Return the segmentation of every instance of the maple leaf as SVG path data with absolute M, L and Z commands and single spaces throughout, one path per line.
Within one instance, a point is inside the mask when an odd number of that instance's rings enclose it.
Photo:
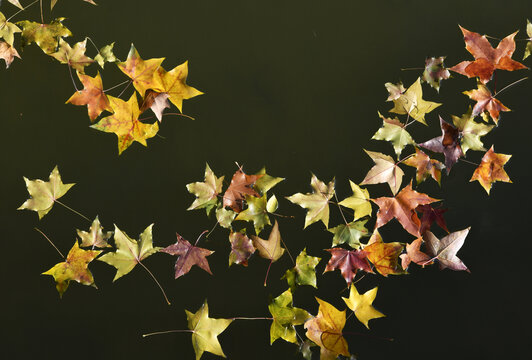
M 229 239 L 231 246 L 231 251 L 229 255 L 229 267 L 234 263 L 238 264 L 242 264 L 244 266 L 248 266 L 248 261 L 251 256 L 256 250 L 251 239 L 245 234 L 245 228 L 243 231 L 235 232 L 231 231 L 229 235 Z
M 212 208 L 216 207 L 218 202 L 217 195 L 221 192 L 223 184 L 224 176 L 218 177 L 212 171 L 208 164 L 206 164 L 204 179 L 204 182 L 198 182 L 190 183 L 186 185 L 187 190 L 197 197 L 187 210 L 190 210 L 202 208 L 206 208 L 208 214 Z
M 406 253 L 399 256 L 402 260 L 401 264 L 402 268 L 406 271 L 410 263 L 413 262 L 419 265 L 423 266 L 432 264 L 431 257 L 425 253 L 420 251 L 420 248 L 423 243 L 423 238 L 418 238 L 411 243 L 406 245 Z
M 452 115 L 454 124 L 460 133 L 459 137 L 460 139 L 461 149 L 464 155 L 466 154 L 467 150 L 471 149 L 472 150 L 483 151 L 487 150 L 484 147 L 480 137 L 485 135 L 491 131 L 494 127 L 493 125 L 487 125 L 475 122 L 474 119 L 475 115 L 472 114 L 471 108 L 461 117 Z
M 360 248 L 360 238 L 364 237 L 368 235 L 368 231 L 365 226 L 368 220 L 360 220 L 345 224 L 341 224 L 335 227 L 327 230 L 335 235 L 332 240 L 332 247 L 342 244 L 347 243 L 351 247 L 356 249 Z
M 306 310 L 294 307 L 293 306 L 293 299 L 291 290 L 289 289 L 280 295 L 272 300 L 268 306 L 268 308 L 273 318 L 272 324 L 270 330 L 270 345 L 279 338 L 281 338 L 286 341 L 297 344 L 295 325 L 303 325 L 308 319 L 312 317 Z
M 74 93 L 65 103 L 69 103 L 80 106 L 87 105 L 89 118 L 93 122 L 105 110 L 113 113 L 110 102 L 104 91 L 101 77 L 99 71 L 95 77 L 93 77 L 77 72 L 77 75 L 84 87 L 83 89 Z
M 130 238 L 126 233 L 121 230 L 115 225 L 114 236 L 115 247 L 117 248 L 115 252 L 106 253 L 98 259 L 116 268 L 117 270 L 113 282 L 132 271 L 134 267 L 147 257 L 159 251 L 160 247 L 153 247 L 152 230 L 153 224 L 151 224 L 141 233 L 138 241 Z
M 156 92 L 150 89 L 148 89 L 144 95 L 144 99 L 140 108 L 141 113 L 145 111 L 149 108 L 152 110 L 159 122 L 162 122 L 163 112 L 165 108 L 169 108 L 170 106 L 167 100 L 169 95 L 166 93 L 162 93 Z
M 306 321 L 304 325 L 307 337 L 320 347 L 320 360 L 335 360 L 340 355 L 349 356 L 348 346 L 346 341 L 342 334 L 343 329 L 346 321 L 346 310 L 339 311 L 331 304 L 316 297 L 316 299 L 319 304 L 319 308 L 317 316 Z
M 199 360 L 205 351 L 224 357 L 226 357 L 218 340 L 217 336 L 225 330 L 234 319 L 221 319 L 209 318 L 209 313 L 207 301 L 205 301 L 201 308 L 195 313 L 185 310 L 187 317 L 188 327 L 192 332 L 192 343 L 196 356 L 196 360 Z
M 178 234 L 177 234 L 177 239 L 176 243 L 158 251 L 172 255 L 176 255 L 178 257 L 175 265 L 175 279 L 188 273 L 193 265 L 196 265 L 212 275 L 207 258 L 206 257 L 215 252 L 213 251 L 191 245 L 190 242 L 185 239 Z
M 424 100 L 422 97 L 422 87 L 420 78 L 418 78 L 407 90 L 396 99 L 393 100 L 395 106 L 389 111 L 399 114 L 406 114 L 425 125 L 427 125 L 425 119 L 425 115 L 441 105 L 441 104 Z
M 26 20 L 17 22 L 16 24 L 23 28 L 21 33 L 22 39 L 21 46 L 24 47 L 32 43 L 36 43 L 47 55 L 55 52 L 60 38 L 65 37 L 72 36 L 72 33 L 62 23 L 66 18 L 61 17 L 55 19 L 49 24 L 44 24 Z
M 448 79 L 450 76 L 450 72 L 444 67 L 443 62 L 446 57 L 442 56 L 441 57 L 435 58 L 436 57 L 427 58 L 425 64 L 425 68 L 422 76 L 422 80 L 427 83 L 437 91 L 439 92 L 441 79 L 442 80 Z
M 274 225 L 270 233 L 268 240 L 261 239 L 257 236 L 252 236 L 252 240 L 255 247 L 259 252 L 260 256 L 264 258 L 269 259 L 273 262 L 277 261 L 284 253 L 285 249 L 281 247 L 280 243 L 281 241 L 281 236 L 279 230 L 277 221 L 275 221 Z
M 58 263 L 50 269 L 42 273 L 44 275 L 49 275 L 53 276 L 56 282 L 56 288 L 59 294 L 61 298 L 63 294 L 67 289 L 70 281 L 76 281 L 81 284 L 96 287 L 92 274 L 88 268 L 88 264 L 102 252 L 101 250 L 84 250 L 79 248 L 77 241 L 75 241 L 64 262 Z
M 350 185 L 353 195 L 339 202 L 338 204 L 354 210 L 354 219 L 352 220 L 357 220 L 365 216 L 371 216 L 372 212 L 371 204 L 369 200 L 369 193 L 367 189 L 363 189 L 356 184 L 350 180 Z
M 367 258 L 367 253 L 362 250 L 356 250 L 352 251 L 341 248 L 334 248 L 325 250 L 331 253 L 331 258 L 327 264 L 324 272 L 332 271 L 337 269 L 341 271 L 341 274 L 349 286 L 356 274 L 357 270 L 363 270 L 369 273 L 373 273 L 373 272 Z
M 419 238 L 421 235 L 419 231 L 421 223 L 414 210 L 420 205 L 424 205 L 439 201 L 438 199 L 434 199 L 423 193 L 420 193 L 412 189 L 412 183 L 410 182 L 408 186 L 404 187 L 395 197 L 382 197 L 371 200 L 379 206 L 375 228 L 376 229 L 388 223 L 391 219 L 396 218 L 406 231 Z
M 268 191 L 280 182 L 286 179 L 283 178 L 270 176 L 266 173 L 266 169 L 264 166 L 259 172 L 254 175 L 260 176 L 256 181 L 253 187 L 260 195 L 264 195 Z
M 425 180 L 430 176 L 441 186 L 441 170 L 446 167 L 439 160 L 432 159 L 421 150 L 416 147 L 416 153 L 412 156 L 404 160 L 403 163 L 406 165 L 411 166 L 416 168 L 416 181 L 418 185 Z
M 267 205 L 268 203 L 266 194 L 261 197 L 255 197 L 247 195 L 245 199 L 248 207 L 236 216 L 235 220 L 253 221 L 254 225 L 255 233 L 258 235 L 266 225 L 271 225 L 270 219 L 268 215 Z M 275 200 L 275 196 L 271 198 Z
M 52 208 L 55 201 L 64 195 L 76 183 L 63 184 L 59 171 L 56 165 L 50 174 L 48 183 L 40 179 L 34 180 L 30 180 L 25 177 L 24 178 L 25 183 L 30 196 L 30 198 L 23 203 L 18 209 L 19 210 L 25 209 L 37 211 L 39 218 L 40 219 L 46 215 Z
M 261 196 L 254 190 L 253 185 L 262 175 L 248 175 L 243 172 L 242 169 L 238 169 L 233 176 L 230 184 L 223 196 L 223 207 L 229 207 L 238 213 L 243 210 L 243 203 L 246 194 L 251 196 L 258 197 Z
M 186 84 L 188 73 L 188 61 L 187 61 L 167 72 L 161 68 L 158 69 L 158 73 L 162 86 L 162 93 L 166 93 L 170 101 L 182 112 L 182 106 L 183 100 L 189 99 L 204 93 Z
M 421 224 L 420 229 L 420 233 L 424 234 L 426 230 L 430 230 L 431 225 L 435 222 L 444 230 L 449 233 L 445 220 L 442 215 L 448 210 L 446 209 L 438 208 L 434 208 L 430 205 L 419 205 L 415 210 L 422 213 Z
M 508 112 L 512 111 L 504 105 L 497 99 L 493 97 L 489 89 L 484 85 L 478 82 L 477 88 L 469 91 L 465 91 L 464 94 L 470 97 L 472 100 L 477 101 L 473 109 L 472 115 L 476 116 L 485 112 L 489 113 L 493 121 L 497 124 L 500 117 L 500 111 Z
M 352 284 L 350 290 L 350 294 L 348 298 L 342 298 L 348 307 L 352 310 L 359 321 L 361 322 L 369 329 L 368 321 L 374 319 L 384 317 L 386 316 L 375 309 L 372 305 L 377 293 L 378 287 L 376 287 L 368 291 L 363 294 L 359 294 L 354 284 Z
M 489 195 L 492 184 L 497 181 L 512 183 L 512 182 L 503 167 L 507 163 L 511 157 L 511 155 L 495 153 L 493 145 L 484 155 L 479 166 L 476 168 L 470 181 L 478 181 L 488 194 Z
M 85 55 L 86 47 L 86 40 L 76 43 L 73 48 L 65 41 L 61 38 L 59 38 L 59 47 L 57 51 L 48 55 L 52 56 L 60 62 L 60 63 L 65 64 L 73 68 L 78 72 L 84 74 L 84 68 L 95 61 Z
M 231 229 L 231 225 L 234 218 L 236 217 L 237 213 L 231 210 L 226 209 L 222 206 L 218 206 L 215 212 L 217 221 L 219 225 L 225 228 Z M 209 213 L 209 209 L 207 207 L 207 213 Z
M 1 11 L 0 13 L 0 38 L 3 38 L 5 42 L 11 46 L 13 46 L 14 36 L 15 33 L 17 33 L 21 32 L 20 28 L 18 27 L 14 24 L 6 20 L 5 16 Z
M 109 101 L 113 114 L 102 119 L 91 127 L 100 131 L 115 133 L 118 138 L 118 147 L 119 155 L 135 141 L 136 141 L 147 147 L 146 139 L 155 136 L 159 129 L 157 121 L 153 124 L 145 124 L 138 120 L 140 113 L 135 92 L 127 102 L 115 97 L 108 96 Z
M 391 142 L 398 158 L 405 146 L 409 144 L 411 145 L 415 145 L 415 142 L 405 128 L 405 124 L 404 124 L 397 119 L 386 118 L 379 113 L 378 114 L 383 121 L 383 126 L 373 135 L 372 139 L 379 140 L 385 140 Z
M 445 164 L 447 171 L 448 175 L 452 167 L 458 160 L 458 159 L 464 155 L 460 144 L 459 137 L 460 133 L 454 126 L 444 121 L 440 115 L 440 124 L 442 131 L 442 135 L 427 141 L 418 145 L 434 152 L 443 153 L 445 157 Z
M 314 192 L 305 194 L 297 193 L 286 198 L 290 201 L 308 210 L 307 215 L 306 213 L 304 228 L 315 222 L 320 221 L 328 228 L 329 216 L 329 200 L 333 197 L 335 190 L 334 177 L 327 185 L 321 181 L 313 174 L 312 175 L 310 184 Z
M 120 61 L 116 57 L 113 52 L 114 44 L 114 42 L 110 44 L 103 47 L 99 50 L 97 55 L 93 59 L 98 63 L 100 67 L 104 68 L 105 62 L 109 62 L 110 63 Z
M 385 84 L 386 90 L 388 91 L 389 95 L 386 101 L 392 101 L 398 99 L 406 90 L 403 85 L 402 83 L 395 84 L 388 82 L 386 83 Z
M 528 40 L 523 57 L 523 61 L 524 60 L 532 53 L 532 23 L 527 18 L 527 27 L 526 29 L 528 38 L 526 39 Z
M 53 9 L 58 0 L 51 0 L 51 9 Z M 82 0 L 89 3 L 93 5 L 98 5 L 92 0 Z
M 15 48 L 7 43 L 3 41 L 0 41 L 0 58 L 5 60 L 6 66 L 6 70 L 10 66 L 14 59 L 14 57 L 16 57 L 20 58 L 20 56 Z
M 485 84 L 491 79 L 493 72 L 497 69 L 512 71 L 527 68 L 527 67 L 511 58 L 515 50 L 515 43 L 514 38 L 517 32 L 507 36 L 501 41 L 495 50 L 491 45 L 485 36 L 468 30 L 460 26 L 463 35 L 467 50 L 474 56 L 475 61 L 464 61 L 448 69 L 469 77 L 479 77 L 480 81 Z
M 458 271 L 463 270 L 470 272 L 466 265 L 456 256 L 457 251 L 461 248 L 470 229 L 470 227 L 463 230 L 454 232 L 449 234 L 440 240 L 431 232 L 427 231 L 424 236 L 424 238 L 429 254 L 439 261 L 440 269 L 447 268 Z
M 364 179 L 360 184 L 363 185 L 371 184 L 388 183 L 393 194 L 395 195 L 400 188 L 404 173 L 392 157 L 381 153 L 364 150 L 372 159 L 375 164 L 369 171 Z
M 296 285 L 310 285 L 317 289 L 316 282 L 316 275 L 315 268 L 318 264 L 322 258 L 307 255 L 305 247 L 296 258 L 296 263 L 294 268 L 288 269 L 285 273 L 281 279 L 287 278 L 286 279 L 290 289 L 294 290 L 296 287 Z
M 82 242 L 81 246 L 84 247 L 102 248 L 111 247 L 106 240 L 110 239 L 113 234 L 113 231 L 104 233 L 103 228 L 100 223 L 98 216 L 96 216 L 90 227 L 89 232 L 83 231 L 78 229 L 77 233 L 80 238 Z
M 140 56 L 132 43 L 126 62 L 117 63 L 117 65 L 122 72 L 131 78 L 133 85 L 143 98 L 147 89 L 152 89 L 158 92 L 163 92 L 163 86 L 157 71 L 165 58 L 156 58 L 147 60 L 143 60 Z
M 403 244 L 398 242 L 384 243 L 377 229 L 375 230 L 367 246 L 365 246 L 363 251 L 367 253 L 367 258 L 375 267 L 378 272 L 385 277 L 390 274 L 395 275 L 403 274 L 405 273 L 399 265 L 399 256 L 404 248 Z
M 25 8 L 20 4 L 19 0 L 7 0 L 7 1 L 16 6 L 20 9 L 21 9 L 21 10 Z

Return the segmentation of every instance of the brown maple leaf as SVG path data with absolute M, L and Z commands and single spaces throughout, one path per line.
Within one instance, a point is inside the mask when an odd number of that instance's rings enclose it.
M 460 26 L 463 35 L 467 50 L 474 56 L 475 61 L 464 61 L 448 69 L 469 77 L 479 77 L 480 81 L 485 84 L 491 79 L 493 72 L 497 69 L 512 71 L 520 69 L 525 69 L 528 67 L 510 58 L 515 50 L 515 43 L 514 38 L 517 32 L 507 36 L 501 41 L 495 50 L 491 45 L 485 36 L 468 30 Z
M 348 250 L 337 247 L 338 248 L 326 249 L 325 250 L 331 253 L 331 257 L 326 267 L 324 272 L 332 271 L 337 269 L 340 270 L 343 277 L 349 286 L 356 274 L 357 270 L 363 270 L 369 273 L 373 273 L 373 272 L 367 258 L 368 253 L 363 250 Z
M 404 247 L 403 243 L 395 242 L 385 243 L 377 230 L 375 230 L 366 247 L 365 245 L 364 250 L 367 254 L 367 258 L 375 267 L 378 272 L 385 277 L 390 274 L 404 274 L 404 272 L 399 265 L 399 257 Z
M 177 233 L 177 242 L 174 244 L 160 250 L 160 252 L 164 252 L 169 254 L 178 256 L 175 266 L 175 278 L 182 276 L 189 272 L 192 266 L 196 265 L 212 275 L 209 265 L 206 257 L 212 254 L 214 251 L 198 247 L 191 245 L 189 241 L 186 240 Z M 203 235 L 203 233 L 199 236 Z
M 446 225 L 445 218 L 444 220 L 443 215 L 448 209 L 438 208 L 434 208 L 430 205 L 419 205 L 415 210 L 422 213 L 420 232 L 423 235 L 425 231 L 430 230 L 432 224 L 435 222 L 444 230 L 448 233 L 450 233 Z
M 511 110 L 501 103 L 499 100 L 492 96 L 492 94 L 486 86 L 479 83 L 476 90 L 465 91 L 464 94 L 469 96 L 472 100 L 477 101 L 473 109 L 472 115 L 476 116 L 485 112 L 488 112 L 492 119 L 497 125 L 500 115 L 500 111 L 507 112 Z
M 223 206 L 232 208 L 236 212 L 242 211 L 243 207 L 243 203 L 246 195 L 257 197 L 261 196 L 253 188 L 254 183 L 264 175 L 248 175 L 243 172 L 242 169 L 238 169 L 234 174 L 230 184 L 223 196 Z
M 441 170 L 446 167 L 439 161 L 431 158 L 418 148 L 416 148 L 416 153 L 402 162 L 406 165 L 411 166 L 416 168 L 416 181 L 418 185 L 425 180 L 430 176 L 441 186 Z
M 409 183 L 409 185 L 405 187 L 394 197 L 382 197 L 371 200 L 379 206 L 375 228 L 376 229 L 388 223 L 391 219 L 396 218 L 407 232 L 417 237 L 421 237 L 420 230 L 421 223 L 414 210 L 417 206 L 435 202 L 440 200 L 432 198 L 425 194 L 412 190 L 412 183 Z
M 503 167 L 507 163 L 511 157 L 511 155 L 494 153 L 494 146 L 492 146 L 485 154 L 482 159 L 480 165 L 476 168 L 470 181 L 478 181 L 488 194 L 489 195 L 492 184 L 497 181 L 512 183 L 512 182 Z
M 418 238 L 411 243 L 406 245 L 406 253 L 399 256 L 402 260 L 401 265 L 404 270 L 406 270 L 411 262 L 413 262 L 419 265 L 423 266 L 432 264 L 431 257 L 425 253 L 419 250 L 423 242 L 423 238 Z
M 101 77 L 98 71 L 97 75 L 94 78 L 87 75 L 82 74 L 78 72 L 77 74 L 84 87 L 83 89 L 73 94 L 66 102 L 76 105 L 87 105 L 88 109 L 88 114 L 91 121 L 93 121 L 105 110 L 113 112 L 108 98 L 104 91 Z
M 16 57 L 21 58 L 16 49 L 12 46 L 5 42 L 0 40 L 0 58 L 5 60 L 6 66 L 8 69 L 10 65 L 13 61 L 15 56 Z
M 453 166 L 463 154 L 460 143 L 460 131 L 454 126 L 444 121 L 440 115 L 440 124 L 442 131 L 442 135 L 420 144 L 418 145 L 434 152 L 443 153 L 445 157 L 445 165 L 447 169 L 447 175 Z
M 144 95 L 144 99 L 140 107 L 140 112 L 142 113 L 148 109 L 152 110 L 159 122 L 162 122 L 162 118 L 164 109 L 170 107 L 168 100 L 169 95 L 166 93 L 162 93 L 158 92 L 148 89 Z
M 231 245 L 231 251 L 229 255 L 229 267 L 234 263 L 238 264 L 242 264 L 244 266 L 248 266 L 248 261 L 251 256 L 256 250 L 252 240 L 243 232 L 234 232 L 232 230 L 229 236 L 229 240 Z

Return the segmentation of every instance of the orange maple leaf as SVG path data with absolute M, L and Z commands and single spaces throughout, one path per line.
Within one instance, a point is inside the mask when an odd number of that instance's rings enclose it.
M 244 173 L 240 168 L 234 174 L 230 184 L 223 196 L 223 206 L 226 207 L 227 206 L 232 208 L 236 212 L 242 211 L 243 207 L 243 202 L 246 195 L 257 197 L 261 196 L 253 188 L 254 183 L 264 175 L 248 175 Z
M 368 244 L 363 251 L 367 253 L 367 257 L 381 275 L 386 276 L 390 274 L 404 274 L 404 272 L 399 265 L 399 257 L 404 247 L 403 244 L 398 242 L 384 243 L 378 231 L 376 229 L 368 243 Z
M 503 167 L 507 163 L 512 155 L 500 154 L 494 152 L 494 147 L 492 146 L 485 154 L 482 159 L 480 165 L 476 168 L 470 181 L 478 181 L 489 195 L 492 184 L 496 181 L 512 183 L 512 182 Z
M 493 97 L 489 89 L 485 86 L 481 84 L 476 85 L 479 88 L 468 91 L 465 91 L 464 94 L 469 96 L 472 100 L 477 101 L 473 109 L 472 115 L 476 116 L 485 112 L 488 112 L 491 117 L 496 124 L 498 123 L 500 111 L 507 112 L 511 110 L 504 105 L 497 99 Z
M 84 89 L 73 94 L 66 102 L 76 105 L 87 105 L 88 109 L 88 114 L 91 121 L 93 121 L 105 110 L 113 112 L 108 98 L 104 91 L 101 77 L 99 71 L 94 78 L 78 72 L 77 74 L 84 87 Z

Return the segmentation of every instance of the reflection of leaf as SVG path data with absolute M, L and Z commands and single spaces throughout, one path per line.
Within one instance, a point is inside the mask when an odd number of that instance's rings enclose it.
M 100 223 L 98 216 L 97 215 L 95 219 L 92 223 L 88 232 L 80 230 L 77 230 L 77 233 L 80 238 L 82 242 L 81 247 L 93 247 L 102 248 L 111 247 L 106 240 L 110 239 L 114 232 L 108 232 L 104 233 L 103 228 Z
M 226 357 L 218 340 L 217 336 L 227 328 L 233 320 L 231 319 L 219 319 L 209 318 L 209 313 L 207 301 L 205 301 L 201 308 L 195 313 L 185 310 L 187 317 L 188 327 L 192 332 L 192 343 L 196 356 L 196 360 L 199 360 L 205 351 L 224 357 Z
M 500 154 L 494 152 L 494 147 L 492 146 L 485 154 L 482 159 L 480 165 L 476 168 L 470 181 L 478 181 L 488 194 L 489 195 L 492 184 L 496 181 L 499 181 L 511 183 L 512 182 L 503 167 L 508 162 L 512 155 Z
M 342 334 L 343 329 L 346 321 L 346 312 L 337 310 L 334 306 L 316 297 L 319 304 L 319 308 L 317 316 L 306 321 L 304 325 L 307 337 L 320 347 L 320 360 L 335 360 L 339 354 L 349 356 L 348 346 L 346 341 Z
M 372 305 L 377 293 L 377 287 L 374 288 L 361 295 L 358 292 L 354 284 L 352 284 L 350 289 L 350 293 L 349 298 L 342 298 L 348 307 L 352 310 L 359 321 L 361 322 L 369 329 L 368 321 L 374 319 L 384 317 L 385 315 L 376 310 Z
M 74 183 L 68 184 L 63 184 L 57 166 L 56 166 L 50 174 L 48 183 L 40 179 L 36 180 L 30 180 L 24 177 L 24 179 L 30 198 L 23 203 L 18 209 L 19 210 L 26 209 L 36 211 L 38 212 L 39 219 L 46 215 L 52 208 L 55 200 L 63 196 L 71 187 L 75 185 Z
M 328 229 L 329 215 L 329 201 L 334 194 L 334 179 L 327 185 L 321 181 L 312 173 L 311 182 L 311 186 L 313 190 L 313 193 L 306 194 L 298 193 L 286 198 L 290 201 L 308 210 L 305 220 L 304 228 L 313 223 L 321 220 Z
M 207 258 L 206 257 L 212 254 L 214 251 L 194 246 L 190 244 L 191 243 L 178 234 L 177 234 L 177 242 L 174 244 L 160 250 L 160 251 L 171 255 L 175 255 L 178 257 L 175 266 L 175 279 L 188 273 L 193 265 L 196 265 L 212 275 Z
M 50 24 L 43 24 L 26 20 L 17 22 L 16 24 L 23 28 L 21 36 L 22 38 L 21 46 L 24 47 L 34 42 L 47 54 L 55 52 L 60 38 L 65 37 L 72 36 L 72 33 L 61 22 L 66 19 L 62 17 L 54 19 Z
M 293 291 L 296 287 L 296 283 L 298 285 L 308 285 L 312 286 L 316 288 L 316 275 L 315 268 L 321 259 L 322 258 L 307 255 L 305 247 L 300 253 L 297 257 L 295 266 L 292 269 L 288 269 L 282 278 L 286 278 L 286 279 L 289 286 Z
M 525 68 L 527 67 L 511 58 L 515 50 L 515 43 L 514 38 L 517 32 L 509 35 L 499 42 L 497 48 L 493 48 L 485 36 L 468 30 L 460 26 L 463 35 L 467 50 L 474 56 L 475 61 L 464 61 L 448 69 L 469 77 L 479 77 L 480 81 L 485 84 L 491 79 L 493 72 L 497 69 L 512 71 Z
M 273 319 L 270 331 L 270 345 L 279 338 L 292 343 L 297 343 L 296 331 L 294 326 L 304 324 L 306 320 L 312 316 L 307 311 L 293 306 L 292 294 L 290 288 L 280 295 L 271 301 L 268 307 Z
M 141 233 L 138 241 L 130 238 L 126 233 L 122 231 L 115 225 L 114 236 L 114 241 L 117 248 L 116 252 L 107 253 L 98 259 L 116 268 L 117 270 L 113 282 L 132 271 L 134 267 L 144 259 L 161 249 L 158 247 L 153 247 L 152 232 L 153 223 L 151 224 Z
M 139 121 L 139 117 L 140 113 L 137 101 L 135 92 L 127 102 L 115 97 L 108 96 L 113 114 L 102 119 L 97 123 L 90 127 L 102 131 L 116 134 L 118 138 L 118 147 L 119 155 L 135 141 L 147 146 L 146 140 L 156 135 L 159 129 L 157 121 L 153 124 L 146 124 Z
M 461 248 L 470 229 L 470 226 L 469 228 L 451 233 L 440 240 L 429 231 L 425 233 L 424 238 L 429 254 L 438 259 L 440 265 L 440 269 L 449 268 L 453 270 L 464 270 L 469 272 L 467 267 L 456 255 L 457 251 Z
M 77 240 L 66 257 L 65 261 L 57 264 L 42 274 L 53 276 L 56 282 L 56 287 L 61 297 L 68 287 L 70 281 L 73 280 L 84 285 L 88 285 L 96 287 L 94 283 L 94 279 L 87 265 L 103 251 L 97 250 L 84 250 L 79 248 Z

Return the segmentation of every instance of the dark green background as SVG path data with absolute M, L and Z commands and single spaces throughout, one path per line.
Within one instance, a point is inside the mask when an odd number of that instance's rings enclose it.
M 303 231 L 304 211 L 282 198 L 297 192 L 308 192 L 311 171 L 325 182 L 336 176 L 339 196 L 349 196 L 348 179 L 359 183 L 372 165 L 362 148 L 393 154 L 390 144 L 369 140 L 381 123 L 376 113 L 391 109 L 383 83 L 403 81 L 408 86 L 420 73 L 415 71 L 401 72 L 399 68 L 423 66 L 426 56 L 447 55 L 448 66 L 473 57 L 466 51 L 458 25 L 499 38 L 520 29 L 516 38 L 525 39 L 526 16 L 532 16 L 531 1 L 184 1 L 100 0 L 97 7 L 78 1 L 60 0 L 52 15 L 64 17 L 77 42 L 89 35 L 100 47 L 115 40 L 116 55 L 124 59 L 132 41 L 143 58 L 167 57 L 163 65 L 167 70 L 189 59 L 189 83 L 207 94 L 184 102 L 184 112 L 197 120 L 165 117 L 159 134 L 144 148 L 136 142 L 118 158 L 116 136 L 90 129 L 85 108 L 63 104 L 74 93 L 67 68 L 44 55 L 34 44 L 25 49 L 8 70 L 0 69 L 2 137 L 0 148 L 2 175 L 0 206 L 3 232 L 1 318 L 2 358 L 105 359 L 131 358 L 194 359 L 190 334 L 172 334 L 143 339 L 140 334 L 160 330 L 186 328 L 185 309 L 195 312 L 207 297 L 212 317 L 268 316 L 268 295 L 278 296 L 287 285 L 278 278 L 292 264 L 286 255 L 272 266 L 268 288 L 262 285 L 268 262 L 255 255 L 248 268 L 227 266 L 227 230 L 219 229 L 201 245 L 217 252 L 209 258 L 214 277 L 196 268 L 179 280 L 173 280 L 173 257 L 158 253 L 144 261 L 165 286 L 173 305 L 167 306 L 151 278 L 139 267 L 112 285 L 114 269 L 99 261 L 91 265 L 99 290 L 73 283 L 60 301 L 51 277 L 38 275 L 62 259 L 32 227 L 39 226 L 65 254 L 74 242 L 76 228 L 87 229 L 89 224 L 58 205 L 39 223 L 36 213 L 14 211 L 28 197 L 22 177 L 45 179 L 57 163 L 65 182 L 78 184 L 61 200 L 90 217 L 98 214 L 105 228 L 112 229 L 114 223 L 134 238 L 149 224 L 154 223 L 154 245 L 165 246 L 175 242 L 175 231 L 191 240 L 215 223 L 201 211 L 185 212 L 193 199 L 184 185 L 202 179 L 206 161 L 216 173 L 230 179 L 238 161 L 251 174 L 266 165 L 270 174 L 287 178 L 273 190 L 280 200 L 279 213 L 296 215 L 296 219 L 279 219 L 283 238 L 295 256 L 305 245 L 311 255 L 324 257 L 317 270 L 323 271 L 331 236 L 318 224 Z M 351 317 L 345 329 L 375 336 L 347 336 L 351 352 L 361 359 L 382 359 L 388 356 L 412 359 L 493 359 L 526 357 L 530 343 L 529 276 L 531 244 L 528 233 L 530 190 L 529 151 L 531 82 L 527 80 L 499 97 L 513 112 L 503 114 L 499 127 L 484 139 L 487 146 L 495 142 L 497 152 L 514 154 L 506 168 L 514 184 L 496 183 L 489 198 L 478 183 L 468 183 L 475 166 L 460 162 L 442 182 L 442 191 L 431 181 L 419 189 L 444 200 L 450 231 L 473 227 L 459 255 L 473 273 L 413 267 L 409 276 L 394 277 L 368 276 L 357 285 L 363 291 L 379 285 L 375 306 L 388 317 L 370 322 L 371 332 Z M 219 338 L 229 359 L 297 358 L 296 347 L 280 340 L 269 346 L 269 321 L 236 321 Z M 444 82 L 440 94 L 425 86 L 425 99 L 446 103 L 427 117 L 430 127 L 412 126 L 419 143 L 440 134 L 437 117 L 463 114 L 470 102 L 461 92 L 475 87 L 475 80 L 456 75 L 453 81 Z M 319 290 L 304 286 L 295 294 L 295 305 L 317 313 L 316 295 L 342 309 L 345 283 L 337 271 L 318 277 Z M 409 241 L 413 239 L 394 222 L 381 230 L 385 241 Z M 102 73 L 107 88 L 126 78 L 110 63 Z M 528 74 L 523 72 L 499 74 L 499 88 Z M 387 195 L 386 185 L 368 186 L 372 196 Z M 15 19 L 38 19 L 38 5 Z M 8 16 L 16 10 L 4 0 L 0 9 Z M 519 40 L 515 58 L 521 59 L 525 42 Z M 332 208 L 331 226 L 340 222 L 338 211 Z M 478 162 L 482 153 L 471 153 L 467 159 Z M 377 337 L 395 338 L 393 343 Z M 86 72 L 95 75 L 95 65 Z M 45 20 L 53 18 L 46 9 Z M 206 353 L 202 359 L 216 358 Z

